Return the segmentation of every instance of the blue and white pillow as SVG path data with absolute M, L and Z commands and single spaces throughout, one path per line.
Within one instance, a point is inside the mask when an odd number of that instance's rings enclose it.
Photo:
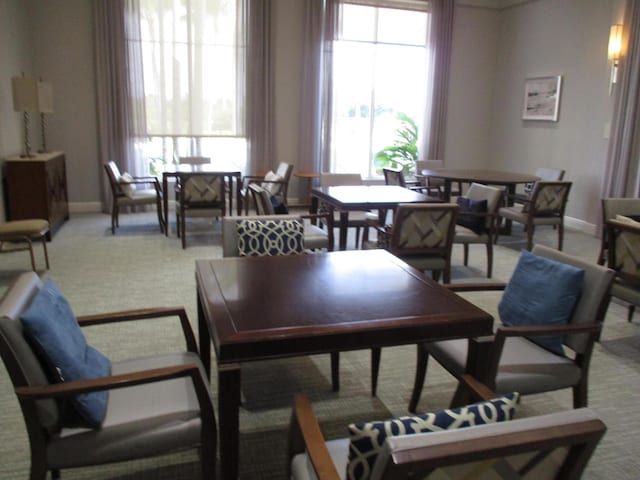
M 238 246 L 239 256 L 270 256 L 300 254 L 304 252 L 304 227 L 302 221 L 295 219 L 251 220 L 247 219 L 237 221 Z
M 348 428 L 350 441 L 349 448 L 349 459 L 347 467 L 347 480 L 365 480 L 370 478 L 375 463 L 387 437 L 450 430 L 504 421 L 512 419 L 519 394 L 514 392 L 494 399 L 455 409 L 448 409 L 437 412 L 414 416 L 405 416 L 388 420 L 350 424 Z
M 88 344 L 66 299 L 52 280 L 47 280 L 28 308 L 20 317 L 25 334 L 43 358 L 52 376 L 57 381 L 63 382 L 103 377 L 111 375 L 111 362 L 107 357 Z M 82 426 L 99 429 L 105 417 L 108 395 L 108 390 L 75 395 L 71 401 L 72 411 L 63 421 L 64 425 L 69 427 Z

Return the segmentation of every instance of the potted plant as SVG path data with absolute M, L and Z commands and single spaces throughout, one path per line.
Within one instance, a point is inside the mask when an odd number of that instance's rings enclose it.
M 418 135 L 418 128 L 414 120 L 404 113 L 400 112 L 395 116 L 401 124 L 396 129 L 396 137 L 392 145 L 385 147 L 374 156 L 374 163 L 378 172 L 381 172 L 383 167 L 402 168 L 404 173 L 410 175 L 414 173 L 415 166 L 415 162 L 418 158 L 418 149 L 417 145 Z

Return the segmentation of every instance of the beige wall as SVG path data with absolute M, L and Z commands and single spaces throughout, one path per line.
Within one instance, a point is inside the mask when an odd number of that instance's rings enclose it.
M 469 165 L 532 172 L 539 166 L 553 166 L 567 169 L 567 178 L 575 182 L 567 214 L 590 227 L 599 215 L 600 184 L 607 147 L 604 131 L 610 120 L 611 98 L 608 93 L 609 66 L 606 58 L 607 36 L 613 17 L 620 14 L 623 0 L 535 0 L 504 9 L 491 9 L 460 5 L 456 9 L 445 160 L 451 167 Z M 4 66 L 0 80 L 0 156 L 13 155 L 21 150 L 20 114 L 12 112 L 10 97 L 10 77 L 22 70 L 43 76 L 53 82 L 56 110 L 49 118 L 49 145 L 67 152 L 69 192 L 72 212 L 87 208 L 98 210 L 102 172 L 96 161 L 97 149 L 92 36 L 91 0 L 0 0 L 0 63 Z M 274 0 L 273 22 L 275 118 L 275 154 L 278 160 L 297 162 L 299 109 L 301 92 L 304 9 L 301 0 Z M 524 79 L 529 75 L 562 74 L 564 79 L 559 123 L 523 122 L 521 116 Z

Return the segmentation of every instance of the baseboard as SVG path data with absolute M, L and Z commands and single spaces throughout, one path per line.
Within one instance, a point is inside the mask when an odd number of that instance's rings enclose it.
M 74 202 L 69 204 L 69 213 L 102 213 L 102 204 L 99 202 Z
M 585 221 L 571 217 L 565 216 L 565 227 L 570 229 L 577 230 L 589 235 L 596 236 L 597 234 L 597 228 L 595 224 L 589 223 Z

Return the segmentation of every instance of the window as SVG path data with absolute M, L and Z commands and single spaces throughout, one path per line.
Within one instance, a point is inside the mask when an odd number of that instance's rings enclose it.
M 178 156 L 204 156 L 224 160 L 224 166 L 244 170 L 246 162 L 246 141 L 244 137 L 243 74 L 244 62 L 244 45 L 242 39 L 240 0 L 140 0 L 140 25 L 138 41 L 140 48 L 144 81 L 144 104 L 145 129 L 138 144 L 142 157 L 150 161 L 150 169 L 153 174 L 165 163 L 175 162 Z
M 428 33 L 430 16 L 425 9 L 428 2 L 396 2 L 414 5 L 412 10 L 369 6 L 376 1 L 359 2 L 370 5 L 360 5 L 355 1 L 341 5 L 339 36 L 334 44 L 333 87 L 333 140 L 331 156 L 331 170 L 338 173 L 358 172 L 365 178 L 378 177 L 373 161 L 376 152 L 393 143 L 396 128 L 401 126 L 396 114 L 404 113 L 414 120 L 420 133 L 424 122 L 429 78 L 430 52 L 428 44 Z M 420 5 L 421 11 L 415 9 L 415 4 Z

